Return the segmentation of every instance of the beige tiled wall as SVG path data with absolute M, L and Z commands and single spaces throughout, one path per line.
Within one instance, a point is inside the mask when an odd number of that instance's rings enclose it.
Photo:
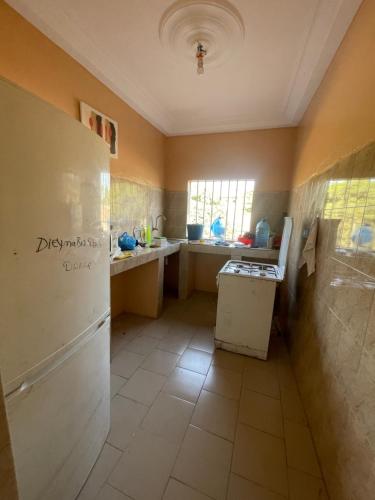
M 0 499 L 9 500 L 18 500 L 14 467 L 9 435 L 9 434 L 2 387 L 0 378 Z
M 292 358 L 303 399 L 330 494 L 333 500 L 366 500 L 373 498 L 375 489 L 375 303 L 374 299 L 375 279 L 375 241 L 366 241 L 364 234 L 375 234 L 375 143 L 338 162 L 327 171 L 293 191 L 291 196 L 290 213 L 295 222 L 289 257 L 287 284 L 283 291 L 285 311 L 289 310 L 288 329 Z M 298 271 L 298 260 L 304 241 L 303 232 L 316 216 L 320 216 L 315 274 L 307 278 L 305 267 Z M 357 232 L 366 226 L 365 233 Z
M 271 230 L 272 231 L 278 234 L 282 234 L 284 218 L 287 215 L 289 198 L 289 191 L 273 192 L 259 192 L 255 191 L 253 197 L 253 201 L 251 221 L 251 231 L 255 232 L 257 222 L 262 218 L 266 217 L 269 223 Z
M 186 238 L 187 203 L 187 192 L 173 191 L 165 191 L 165 212 L 167 219 L 165 229 L 166 235 L 171 238 Z
M 269 223 L 272 231 L 281 234 L 283 226 L 283 218 L 286 214 L 288 209 L 289 191 L 275 192 L 259 192 L 255 191 L 253 197 L 251 224 L 251 231 L 255 232 L 256 223 L 263 217 L 267 217 Z M 165 211 L 167 219 L 165 231 L 167 236 L 172 238 L 186 238 L 187 202 L 187 192 L 179 192 L 165 191 Z
M 164 214 L 164 190 L 146 185 L 139 184 L 131 181 L 113 176 L 111 176 L 111 186 L 110 190 L 111 204 L 111 223 L 114 229 L 122 232 L 126 231 L 132 235 L 134 226 L 144 226 L 151 223 L 151 216 L 155 224 L 156 217 L 160 214 Z M 158 225 L 163 233 L 163 220 L 159 218 Z

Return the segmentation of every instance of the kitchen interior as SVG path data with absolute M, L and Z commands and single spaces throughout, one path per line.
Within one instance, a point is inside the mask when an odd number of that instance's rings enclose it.
M 375 488 L 375 91 L 375 0 L 293 0 L 260 2 L 254 0 L 52 1 L 0 0 L 1 204 L 2 235 L 0 365 L 0 500 L 370 500 Z

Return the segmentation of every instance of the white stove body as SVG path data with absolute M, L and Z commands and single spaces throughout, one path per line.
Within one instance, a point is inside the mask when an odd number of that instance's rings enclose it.
M 272 265 L 241 261 L 228 261 L 218 274 L 218 300 L 215 336 L 215 343 L 216 347 L 262 359 L 267 359 L 274 304 L 276 285 L 283 280 L 284 276 L 287 254 L 292 226 L 292 218 L 286 217 L 285 222 L 283 236 L 278 265 Z

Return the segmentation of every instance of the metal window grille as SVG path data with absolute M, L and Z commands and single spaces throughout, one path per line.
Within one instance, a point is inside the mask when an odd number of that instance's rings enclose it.
M 203 237 L 208 238 L 214 237 L 211 230 L 212 222 L 218 217 L 222 217 L 222 221 L 226 229 L 224 238 L 232 241 L 245 232 L 250 230 L 251 215 L 254 189 L 255 184 L 254 180 L 244 179 L 237 179 L 235 180 L 192 180 L 188 182 L 188 201 L 187 222 L 204 224 L 204 230 Z
M 325 200 L 323 211 L 323 217 L 326 219 L 334 219 L 339 221 L 336 230 L 336 249 L 347 250 L 353 251 L 357 249 L 359 251 L 370 249 L 375 252 L 375 237 L 366 242 L 365 234 L 360 233 L 365 232 L 366 226 L 370 228 L 375 228 L 375 178 L 354 178 L 350 179 L 338 179 L 327 181 Z

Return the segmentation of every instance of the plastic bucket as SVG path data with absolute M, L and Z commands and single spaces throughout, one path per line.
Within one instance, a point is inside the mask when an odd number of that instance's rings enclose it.
M 203 224 L 187 224 L 188 240 L 198 240 L 202 239 L 204 226 Z

